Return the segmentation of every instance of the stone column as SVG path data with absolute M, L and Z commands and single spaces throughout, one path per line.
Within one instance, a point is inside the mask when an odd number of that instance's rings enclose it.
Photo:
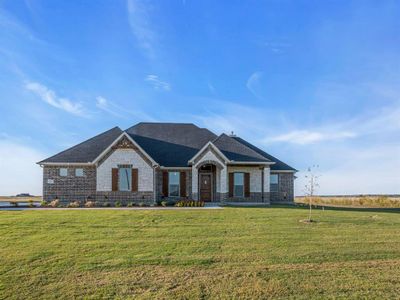
M 193 164 L 192 169 L 192 199 L 194 200 L 198 200 L 198 170 Z
M 264 197 L 264 202 L 266 203 L 270 203 L 270 169 L 269 167 L 265 167 L 263 171 L 264 173 L 264 181 L 263 185 Z
M 228 185 L 227 170 L 227 166 L 225 165 L 220 171 L 220 201 L 222 202 L 226 200 L 228 191 Z

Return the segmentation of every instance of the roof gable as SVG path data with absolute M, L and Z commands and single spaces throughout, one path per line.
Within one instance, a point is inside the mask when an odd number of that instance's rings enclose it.
M 55 163 L 90 163 L 94 161 L 112 142 L 114 142 L 117 137 L 121 135 L 123 131 L 119 127 L 115 127 L 83 142 L 65 150 L 38 163 L 38 164 Z
M 261 155 L 269 159 L 271 161 L 276 163 L 270 166 L 271 170 L 282 171 L 292 171 L 296 172 L 297 170 L 290 166 L 273 156 L 269 154 L 257 147 L 253 145 L 239 137 L 232 137 L 232 138 L 255 151 Z
M 270 162 L 270 160 L 252 149 L 241 143 L 237 141 L 231 137 L 225 134 L 221 134 L 217 139 L 212 142 L 228 159 L 232 161 L 245 162 Z

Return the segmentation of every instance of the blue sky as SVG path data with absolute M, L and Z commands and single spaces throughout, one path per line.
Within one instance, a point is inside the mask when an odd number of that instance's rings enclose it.
M 193 122 L 219 133 L 232 131 L 302 171 L 311 165 L 319 165 L 321 194 L 400 193 L 400 22 L 400 1 L 194 1 L 190 0 L 144 1 L 137 0 L 117 1 L 66 1 L 2 0 L 0 4 L 0 161 L 1 167 L 0 194 L 13 194 L 19 192 L 41 193 L 41 169 L 35 162 L 115 126 L 125 129 L 139 121 Z M 301 195 L 304 179 L 300 171 L 296 185 L 296 193 Z

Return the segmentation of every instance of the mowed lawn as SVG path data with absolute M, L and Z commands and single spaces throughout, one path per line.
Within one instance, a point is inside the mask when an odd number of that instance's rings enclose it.
M 298 221 L 307 217 L 307 210 L 299 208 L 271 207 L 267 208 L 226 208 L 222 210 L 176 210 L 172 211 L 120 210 L 0 211 L 0 298 L 28 299 L 49 298 L 166 298 L 174 299 L 226 298 L 400 298 L 400 214 L 395 212 L 315 210 L 314 217 L 319 222 L 307 225 Z

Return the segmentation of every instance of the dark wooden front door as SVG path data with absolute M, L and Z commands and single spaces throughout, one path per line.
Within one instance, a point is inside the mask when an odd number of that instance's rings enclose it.
M 209 202 L 210 201 L 212 200 L 212 175 L 210 174 L 200 174 L 200 200 Z

